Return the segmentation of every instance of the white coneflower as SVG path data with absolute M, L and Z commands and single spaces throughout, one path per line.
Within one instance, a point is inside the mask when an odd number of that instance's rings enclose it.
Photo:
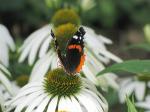
M 150 77 L 148 76 L 142 75 L 137 76 L 139 77 L 131 77 L 126 79 L 122 81 L 121 82 L 119 92 L 120 103 L 121 101 L 122 103 L 125 102 L 126 95 L 131 96 L 129 95 L 134 94 L 137 101 L 141 101 L 144 100 L 146 92 L 146 88 L 148 88 L 148 82 L 150 82 L 149 79 L 150 81 Z
M 19 61 L 20 62 L 24 61 L 28 56 L 28 62 L 30 66 L 34 63 L 37 56 L 40 58 L 36 63 L 32 71 L 30 81 L 35 81 L 42 78 L 49 68 L 52 68 L 50 69 L 56 68 L 58 64 L 56 63 L 58 60 L 56 52 L 55 53 L 54 47 L 51 43 L 52 43 L 52 38 L 50 34 L 50 30 L 52 29 L 52 25 L 50 24 L 51 25 L 47 25 L 33 33 L 26 39 L 24 43 L 21 47 L 20 49 L 21 55 Z M 95 77 L 98 72 L 105 68 L 103 64 L 103 63 L 107 64 L 110 60 L 111 59 L 117 62 L 121 62 L 121 59 L 109 52 L 106 47 L 105 44 L 110 44 L 113 42 L 112 41 L 102 36 L 95 33 L 93 29 L 89 28 L 90 27 L 83 26 L 86 32 L 85 37 L 85 48 L 86 60 L 85 65 L 83 68 L 83 73 L 87 75 L 87 78 L 93 82 L 97 84 L 98 84 L 98 80 L 103 78 L 97 78 Z M 64 9 L 65 10 L 58 11 L 54 17 L 53 17 L 52 21 L 57 31 L 61 34 L 58 34 L 60 38 L 58 38 L 58 40 L 60 39 L 60 44 L 64 44 L 62 46 L 66 45 L 65 36 L 62 35 L 64 30 L 65 31 L 72 32 L 73 28 L 74 28 L 74 24 L 78 26 L 79 24 L 79 19 L 77 14 L 73 11 L 72 10 Z M 115 88 L 117 88 L 117 84 L 115 82 L 114 78 L 108 78 L 108 76 L 112 76 L 112 73 L 111 75 L 107 75 L 101 76 L 106 80 L 103 82 L 113 82 L 109 85 L 111 85 Z M 63 16 L 64 19 L 62 19 Z M 115 77 L 114 74 L 113 77 Z
M 4 66 L 0 64 L 0 104 L 2 109 L 5 107 L 3 106 L 5 101 L 9 99 L 12 95 L 14 95 L 13 89 L 12 88 L 11 83 L 7 77 L 8 75 L 10 78 L 10 73 L 9 72 Z
M 143 101 L 135 103 L 137 107 L 144 109 L 146 110 L 143 112 L 150 112 L 150 95 L 148 95 L 145 99 L 145 101 Z
M 11 51 L 15 51 L 15 44 L 8 30 L 4 25 L 0 24 L 0 63 L 1 63 L 6 66 L 8 67 L 9 63 L 9 49 L 11 49 Z
M 108 106 L 106 101 L 101 94 L 99 94 L 94 86 L 89 82 L 85 79 L 80 78 L 78 75 L 72 76 L 69 75 L 64 72 L 63 69 L 59 68 L 52 71 L 50 71 L 44 81 L 34 82 L 30 83 L 21 89 L 19 93 L 15 98 L 10 101 L 6 103 L 6 110 L 4 111 L 8 112 L 12 110 L 15 112 L 21 112 L 22 110 L 26 112 L 108 112 Z

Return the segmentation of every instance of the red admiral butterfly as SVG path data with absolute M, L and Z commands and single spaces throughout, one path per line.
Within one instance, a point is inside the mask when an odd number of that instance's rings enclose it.
M 55 36 L 52 30 L 51 31 L 51 36 L 53 37 L 55 45 L 55 48 L 57 52 L 58 56 L 63 67 L 68 74 L 73 75 L 76 73 L 80 72 L 84 63 L 85 59 L 84 48 L 84 43 L 83 39 L 84 39 L 85 32 L 83 28 L 84 27 L 80 27 L 79 29 L 74 35 L 70 40 L 69 38 L 65 51 L 65 55 L 63 55 L 59 47 L 59 45 Z

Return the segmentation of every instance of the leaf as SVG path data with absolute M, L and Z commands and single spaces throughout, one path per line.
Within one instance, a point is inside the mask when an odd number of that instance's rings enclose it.
M 150 44 L 148 43 L 141 43 L 139 44 L 134 44 L 127 47 L 126 49 L 141 49 L 145 51 L 150 52 Z
M 128 112 L 137 112 L 137 110 L 136 110 L 134 102 L 129 99 L 129 97 L 126 97 L 126 101 L 128 109 Z
M 97 76 L 101 75 L 105 73 L 112 72 L 120 72 L 120 71 L 133 73 L 136 74 L 141 74 L 150 75 L 150 60 L 131 60 L 127 61 L 123 61 L 125 62 L 115 64 L 109 67 L 108 67 L 97 74 Z

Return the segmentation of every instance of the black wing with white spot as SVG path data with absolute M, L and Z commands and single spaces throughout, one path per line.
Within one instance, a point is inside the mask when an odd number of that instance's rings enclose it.
M 84 41 L 84 36 L 85 32 L 83 28 L 81 26 L 78 31 L 76 33 L 68 42 L 66 49 L 66 56 L 67 68 L 70 73 L 72 73 L 76 72 L 76 69 L 80 63 L 81 59 L 81 57 L 84 53 L 84 43 L 83 39 Z

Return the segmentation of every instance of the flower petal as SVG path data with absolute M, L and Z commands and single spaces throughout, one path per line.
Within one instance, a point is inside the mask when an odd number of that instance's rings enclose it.
M 13 95 L 14 93 L 10 82 L 2 72 L 0 70 L 0 80 L 1 82 L 6 88 L 9 92 L 9 93 Z
M 41 94 L 41 95 L 31 102 L 25 111 L 26 112 L 33 112 L 34 108 L 38 106 L 40 106 L 40 104 L 43 100 L 44 99 L 47 97 L 47 94 Z
M 39 53 L 39 58 L 40 58 L 46 54 L 48 50 L 50 43 L 52 39 L 52 37 L 48 36 L 48 39 L 47 37 L 41 46 Z
M 144 82 L 137 81 L 137 83 L 135 89 L 135 95 L 138 101 L 142 101 L 144 98 L 146 90 L 146 83 Z
M 47 112 L 55 112 L 56 107 L 57 105 L 58 97 L 54 97 L 51 101 L 48 106 Z
M 48 104 L 48 103 L 50 99 L 48 95 L 41 103 L 37 108 L 35 111 L 36 112 L 44 112 L 44 110 Z
M 48 54 L 44 56 L 36 62 L 36 63 L 31 73 L 31 75 L 29 81 L 32 82 L 37 81 L 43 79 L 44 76 L 48 70 L 52 61 L 53 60 L 51 56 L 52 54 L 52 52 L 49 52 Z
M 74 98 L 68 99 L 70 98 L 65 98 L 61 97 L 58 108 L 58 111 L 73 112 L 83 112 L 81 109 L 80 104 L 79 106 L 79 102 L 77 102 Z

